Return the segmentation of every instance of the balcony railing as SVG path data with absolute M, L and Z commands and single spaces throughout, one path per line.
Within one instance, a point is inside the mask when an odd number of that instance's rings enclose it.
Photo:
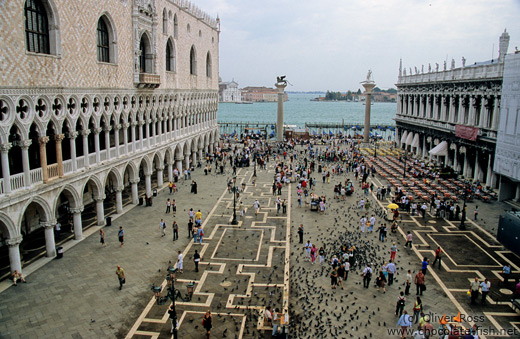
M 155 88 L 159 87 L 161 83 L 160 76 L 160 75 L 155 74 L 143 73 L 139 73 L 139 82 L 137 83 L 137 87 L 142 88 Z

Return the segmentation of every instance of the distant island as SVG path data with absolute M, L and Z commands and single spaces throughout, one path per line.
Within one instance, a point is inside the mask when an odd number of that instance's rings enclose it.
M 341 92 L 327 91 L 324 96 L 320 96 L 310 100 L 313 101 L 343 101 L 352 102 L 365 101 L 365 97 L 359 88 L 357 92 L 353 92 L 349 90 L 343 93 Z M 375 87 L 372 94 L 372 102 L 396 102 L 397 89 L 392 88 L 385 90 Z

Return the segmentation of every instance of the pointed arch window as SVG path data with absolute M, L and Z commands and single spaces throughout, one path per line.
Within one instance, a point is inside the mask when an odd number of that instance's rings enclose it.
M 175 72 L 176 70 L 175 48 L 171 38 L 169 38 L 166 47 L 166 71 Z
M 210 52 L 208 51 L 206 59 L 206 76 L 209 78 L 213 77 L 212 76 L 212 62 Z
M 174 38 L 177 39 L 178 37 L 178 21 L 177 16 L 178 15 L 174 14 L 174 20 L 173 18 L 174 24 L 173 22 L 174 26 Z
M 46 54 L 50 54 L 50 48 L 49 25 L 47 12 L 43 4 L 40 0 L 26 0 L 25 5 L 25 25 L 27 50 L 30 52 Z
M 197 71 L 196 54 L 195 48 L 196 47 L 192 46 L 190 52 L 190 74 L 193 75 L 197 75 Z

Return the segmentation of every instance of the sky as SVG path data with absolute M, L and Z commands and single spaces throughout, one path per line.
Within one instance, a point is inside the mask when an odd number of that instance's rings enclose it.
M 435 63 L 439 63 L 440 70 L 446 59 L 449 66 L 453 57 L 457 67 L 461 66 L 461 57 L 466 57 L 466 64 L 498 58 L 499 38 L 505 28 L 511 36 L 508 53 L 514 52 L 516 46 L 520 47 L 520 0 L 301 0 L 193 0 L 195 4 L 213 17 L 219 16 L 221 21 L 219 56 L 220 77 L 225 81 L 236 80 L 240 87 L 253 86 L 273 87 L 277 76 L 285 74 L 290 84 L 285 91 L 338 91 L 357 90 L 370 68 L 377 86 L 383 89 L 394 87 L 397 81 L 400 57 L 407 70 L 414 67 L 428 69 L 429 62 L 435 69 Z

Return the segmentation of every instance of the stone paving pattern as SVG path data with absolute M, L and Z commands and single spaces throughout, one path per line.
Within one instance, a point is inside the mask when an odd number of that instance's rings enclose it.
M 178 203 L 177 221 L 180 227 L 180 240 L 172 242 L 171 223 L 175 217 L 164 214 L 167 189 L 160 192 L 152 207 L 137 206 L 113 220 L 113 226 L 104 228 L 108 246 L 102 249 L 96 233 L 65 252 L 64 259 L 54 259 L 27 277 L 28 283 L 3 290 L 0 305 L 0 338 L 42 338 L 106 338 L 131 336 L 133 330 L 154 333 L 160 337 L 170 337 L 166 305 L 154 306 L 150 284 L 163 282 L 169 261 L 175 261 L 178 249 L 185 252 L 184 273 L 178 275 L 177 286 L 184 295 L 186 282 L 196 281 L 196 292 L 191 304 L 178 303 L 178 313 L 181 323 L 178 338 L 203 338 L 201 319 L 207 308 L 211 308 L 215 319 L 212 337 L 221 338 L 227 328 L 226 337 L 256 338 L 260 336 L 270 338 L 269 331 L 263 331 L 260 312 L 267 304 L 281 308 L 289 288 L 285 280 L 288 274 L 282 267 L 290 267 L 290 301 L 288 306 L 292 320 L 297 322 L 290 328 L 297 338 L 310 337 L 311 331 L 320 331 L 320 338 L 388 337 L 387 328 L 394 328 L 397 320 L 393 313 L 398 293 L 403 287 L 406 269 L 418 270 L 423 256 L 432 257 L 438 243 L 448 255 L 444 258 L 442 270 L 430 269 L 427 275 L 428 288 L 422 299 L 426 312 L 451 315 L 463 311 L 470 315 L 486 315 L 484 326 L 518 328 L 519 313 L 512 311 L 509 303 L 496 303 L 492 296 L 488 297 L 489 305 L 471 307 L 465 294 L 470 280 L 476 276 L 492 278 L 492 290 L 499 288 L 501 267 L 507 262 L 513 263 L 514 275 L 519 273 L 520 259 L 494 241 L 498 215 L 510 206 L 502 203 L 478 204 L 480 212 L 478 222 L 469 222 L 467 231 L 457 231 L 457 223 L 433 218 L 430 214 L 424 219 L 402 214 L 399 233 L 390 236 L 386 243 L 378 243 L 376 234 L 367 235 L 367 239 L 377 245 L 382 260 L 389 256 L 391 241 L 398 242 L 396 283 L 384 294 L 371 287 L 363 290 L 361 271 L 351 272 L 343 290 L 330 290 L 329 266 L 312 265 L 302 260 L 304 250 L 298 242 L 296 230 L 301 222 L 305 227 L 305 238 L 318 245 L 332 242 L 341 231 L 359 232 L 357 203 L 362 195 L 357 184 L 355 194 L 344 201 L 332 200 L 334 183 L 344 180 L 345 175 L 332 177 L 331 184 L 321 184 L 321 175 L 315 173 L 318 184 L 314 192 L 328 196 L 328 209 L 324 216 L 298 207 L 293 184 L 288 214 L 276 216 L 271 192 L 272 168 L 267 172 L 259 170 L 257 187 L 250 186 L 252 168 L 238 170 L 238 181 L 249 184 L 241 198 L 247 208 L 246 215 L 237 227 L 229 225 L 232 215 L 232 194 L 226 192 L 226 179 L 230 174 L 204 176 L 200 169 L 192 176 L 198 181 L 199 193 L 195 196 L 189 193 L 189 182 L 180 182 L 180 191 L 173 196 Z M 187 212 L 190 207 L 201 209 L 205 223 L 205 239 L 202 246 L 187 238 Z M 191 255 L 196 248 L 204 250 L 200 273 L 195 274 Z M 119 263 L 127 274 L 127 284 L 119 292 L 115 269 Z M 409 229 L 414 235 L 414 249 L 403 249 L 404 235 Z M 125 245 L 119 249 L 117 230 L 121 224 L 127 232 Z M 285 237 L 291 234 L 290 265 L 284 261 L 287 251 Z M 159 227 L 160 217 L 168 223 L 167 236 L 162 239 Z M 252 203 L 258 195 L 262 208 L 255 218 Z M 405 310 L 411 311 L 415 289 L 413 285 Z M 244 229 L 251 229 L 248 239 L 240 243 Z M 323 313 L 323 322 L 318 322 L 313 315 Z M 471 216 L 475 204 L 470 202 L 468 210 Z M 371 179 L 379 186 L 381 179 L 377 176 Z M 288 190 L 284 188 L 282 198 L 289 198 Z M 282 230 L 288 221 L 292 231 Z M 375 196 L 370 195 L 372 206 L 376 206 Z M 134 335 L 135 339 L 152 335 Z M 346 215 L 336 222 L 338 215 Z

